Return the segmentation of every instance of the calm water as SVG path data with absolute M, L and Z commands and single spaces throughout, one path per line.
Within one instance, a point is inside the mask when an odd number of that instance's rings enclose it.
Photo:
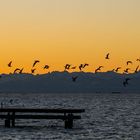
M 74 129 L 70 130 L 64 130 L 64 123 L 60 120 L 16 120 L 16 128 L 4 128 L 4 120 L 0 120 L 0 140 L 6 140 L 10 139 L 15 140 L 24 140 L 22 139 L 29 140 L 33 139 L 40 140 L 47 139 L 54 140 L 56 139 L 61 140 L 65 139 L 70 140 L 68 139 L 83 140 L 140 140 L 140 94 L 4 94 L 0 93 L 0 102 L 3 102 L 5 107 L 35 107 L 42 108 L 40 107 L 55 108 L 83 108 L 87 111 L 82 114 L 82 119 L 74 122 Z

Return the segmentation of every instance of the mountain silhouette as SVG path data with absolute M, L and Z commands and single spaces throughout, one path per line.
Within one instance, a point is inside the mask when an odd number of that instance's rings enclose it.
M 35 75 L 34 75 L 26 73 L 18 74 L 17 73 L 13 74 L 1 74 L 0 83 L 0 92 L 3 93 L 7 92 L 10 93 L 99 93 L 97 92 L 106 93 L 118 92 L 125 93 L 139 93 L 140 91 L 140 85 L 139 87 L 140 79 L 140 72 L 135 73 L 131 74 L 122 74 L 116 73 L 112 71 L 106 72 L 90 73 L 92 72 L 74 72 L 70 73 L 66 71 L 62 72 L 55 71 L 53 72 L 45 74 Z M 122 83 L 126 78 L 130 78 L 132 79 L 128 86 L 124 87 Z M 76 75 L 79 79 L 74 82 L 72 81 L 72 77 L 75 77 Z

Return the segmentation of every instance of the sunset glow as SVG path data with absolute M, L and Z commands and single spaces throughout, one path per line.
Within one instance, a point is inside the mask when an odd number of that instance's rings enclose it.
M 67 63 L 77 66 L 82 63 L 89 63 L 90 65 L 84 71 L 93 71 L 100 65 L 104 66 L 104 71 L 113 69 L 119 66 L 126 68 L 126 61 L 129 60 L 133 61 L 133 65 L 128 66 L 133 70 L 140 63 L 135 60 L 140 57 L 140 7 L 139 9 L 140 1 L 138 0 L 68 0 L 25 0 L 21 1 L 17 0 L 4 0 L 0 2 L 0 59 L 0 73 L 9 73 L 18 67 L 20 68 L 24 67 L 24 72 L 29 72 L 35 59 L 41 60 L 37 67 L 37 73 L 44 73 L 50 71 L 58 70 L 60 71 L 64 70 L 64 65 Z M 45 64 L 50 65 L 50 70 L 42 70 Z M 13 63 L 13 67 L 8 69 L 7 65 L 12 59 Z M 105 55 L 110 52 L 110 60 L 105 60 Z

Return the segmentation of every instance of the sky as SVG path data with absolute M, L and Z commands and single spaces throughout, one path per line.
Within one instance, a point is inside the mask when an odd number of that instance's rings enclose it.
M 64 65 L 68 63 L 74 66 L 83 63 L 88 63 L 91 65 L 84 71 L 93 71 L 100 65 L 104 65 L 104 71 L 113 69 L 119 66 L 126 68 L 126 61 L 131 59 L 134 63 L 131 67 L 132 71 L 139 63 L 135 60 L 140 57 L 140 7 L 139 9 L 140 1 L 138 0 L 25 0 L 21 1 L 17 0 L 0 0 L 0 73 L 8 73 L 12 71 L 16 68 L 20 68 L 24 67 L 25 72 L 30 72 L 31 67 L 34 60 L 40 60 L 40 64 L 37 65 L 37 73 L 43 73 L 45 72 L 42 67 L 46 64 L 50 65 L 50 71 L 57 70 L 64 70 Z M 7 65 L 12 59 L 13 63 L 13 67 L 8 69 Z M 105 55 L 110 52 L 110 60 L 105 60 Z

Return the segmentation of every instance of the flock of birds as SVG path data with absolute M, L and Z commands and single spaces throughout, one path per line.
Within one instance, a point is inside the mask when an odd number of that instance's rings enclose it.
M 35 73 L 36 68 L 35 67 L 36 64 L 40 62 L 39 60 L 35 60 L 32 66 L 31 72 L 32 74 Z M 22 74 L 24 69 L 24 68 L 19 69 L 21 68 L 16 68 L 14 71 L 14 73 L 18 73 Z M 12 62 L 11 60 L 8 64 L 8 67 L 12 67 Z M 48 65 L 46 65 L 42 68 L 47 69 L 49 69 L 50 66 Z
M 84 64 L 80 64 L 79 67 L 80 72 L 81 71 L 87 66 L 88 66 L 90 65 L 86 63 Z M 76 69 L 76 66 L 73 67 L 72 68 L 70 64 L 66 64 L 65 66 L 65 70 L 74 69 Z M 125 88 L 128 84 L 128 81 L 132 79 L 129 78 L 125 78 L 125 80 L 123 81 L 123 85 Z M 105 67 L 103 66 L 98 66 L 100 67 L 96 68 L 94 72 L 95 72 L 95 74 L 102 71 L 100 70 Z M 123 72 L 126 74 L 129 74 L 129 72 L 131 69 L 130 68 L 126 68 L 126 70 L 125 68 Z M 117 73 L 121 68 L 122 67 L 116 67 L 118 68 L 111 70 Z M 110 53 L 107 53 L 105 57 L 105 59 L 109 60 L 110 58 Z M 134 73 L 140 72 L 139 71 L 139 64 L 134 71 Z M 127 66 L 131 64 L 133 64 L 133 62 L 129 60 L 129 61 L 126 62 L 126 64 Z M 74 76 L 76 77 L 72 77 L 73 82 L 75 82 L 77 80 L 78 76 Z M 135 60 L 140 62 L 140 58 L 137 59 Z
M 71 64 L 67 64 L 64 66 L 64 70 L 67 71 L 71 69 L 73 70 L 77 68 L 77 66 L 72 66 Z M 39 60 L 35 60 L 32 65 L 31 72 L 33 74 L 35 73 L 36 69 L 35 65 L 36 67 L 37 63 L 41 62 Z M 85 64 L 80 64 L 78 67 L 80 71 L 83 71 L 84 68 L 89 66 L 89 64 L 87 63 L 83 63 Z M 25 68 L 16 68 L 13 73 L 17 73 L 22 74 L 24 69 Z M 101 72 L 102 68 L 104 68 L 104 66 L 100 65 L 102 66 L 97 67 L 94 72 L 95 72 L 95 74 L 99 72 Z M 129 78 L 126 78 L 123 82 L 123 86 L 126 87 L 128 85 L 128 81 L 132 79 Z M 130 68 L 127 68 L 123 71 L 125 74 L 129 74 Z M 122 67 L 118 67 L 112 70 L 113 71 L 117 73 L 121 68 Z M 107 53 L 105 57 L 106 60 L 109 60 L 110 58 L 110 53 Z M 73 78 L 72 76 L 72 81 L 75 82 L 76 82 L 76 81 L 78 77 L 79 76 L 74 76 Z M 128 65 L 132 65 L 133 63 L 133 62 L 129 60 L 129 61 L 126 62 L 127 67 Z M 134 71 L 134 73 L 140 72 L 139 71 L 139 64 Z M 11 60 L 8 64 L 8 67 L 12 67 L 13 63 Z M 44 65 L 43 69 L 48 69 L 51 67 L 48 65 Z M 140 58 L 137 59 L 135 60 L 140 62 Z
M 71 67 L 71 65 L 70 64 L 67 64 L 63 67 L 65 67 L 65 70 L 76 69 L 76 66 Z M 79 67 L 80 72 L 81 71 L 86 67 L 90 65 L 86 63 L 84 64 L 80 64 Z M 103 66 L 98 66 L 100 67 L 96 68 L 94 72 L 95 72 L 95 74 L 102 71 L 100 70 L 105 67 Z M 130 68 L 126 68 L 124 71 L 124 73 L 129 74 L 129 72 L 131 69 Z M 121 67 L 117 67 L 117 68 L 112 70 L 112 71 L 116 72 L 120 72 L 118 71 L 122 68 Z M 140 72 L 139 71 L 139 64 L 134 71 L 134 73 Z M 109 52 L 105 57 L 105 59 L 110 59 L 110 56 L 109 58 L 110 54 Z M 133 64 L 133 62 L 132 61 L 127 61 L 126 63 L 128 67 L 129 64 Z M 140 58 L 138 59 L 135 60 L 140 62 Z
M 77 66 L 72 66 L 71 64 L 67 64 L 64 66 L 64 70 L 67 71 L 71 69 L 73 70 L 77 68 Z M 36 67 L 37 63 L 41 62 L 39 60 L 35 60 L 32 65 L 31 72 L 33 74 L 35 73 L 36 69 L 35 65 Z M 84 71 L 82 70 L 90 65 L 87 63 L 83 63 L 85 64 L 80 64 L 78 67 L 80 71 Z M 129 81 L 133 78 L 125 78 L 123 82 L 122 83 L 125 88 L 129 83 Z M 25 68 L 16 68 L 13 73 L 17 73 L 22 74 L 24 69 Z M 96 75 L 99 71 L 100 73 L 103 67 L 104 69 L 104 66 L 100 66 L 96 68 L 94 72 Z M 129 68 L 127 68 L 123 70 L 123 73 L 128 74 L 130 73 L 128 72 L 132 69 Z M 118 71 L 123 68 L 120 67 L 118 67 L 114 69 L 111 71 L 118 73 L 116 72 L 120 72 Z M 138 73 L 140 71 L 139 66 L 139 64 L 133 72 L 136 73 Z M 78 78 L 78 76 L 72 76 L 72 81 L 75 82 L 76 82 L 76 81 Z M 110 53 L 107 53 L 105 57 L 106 60 L 109 60 L 110 58 Z M 8 64 L 9 69 L 11 67 L 13 67 L 13 61 L 10 61 Z M 130 61 L 126 61 L 126 65 L 129 66 L 127 65 L 132 65 L 133 63 L 133 62 L 129 60 Z M 47 65 L 44 65 L 43 69 L 46 70 L 44 69 L 49 69 L 50 67 L 50 66 L 46 64 Z M 11 105 L 12 103 L 13 105 L 13 99 L 12 99 L 9 101 Z M 135 60 L 138 62 L 140 62 L 140 58 L 139 58 Z M 3 108 L 3 104 L 4 105 L 2 101 L 1 103 L 1 108 Z

